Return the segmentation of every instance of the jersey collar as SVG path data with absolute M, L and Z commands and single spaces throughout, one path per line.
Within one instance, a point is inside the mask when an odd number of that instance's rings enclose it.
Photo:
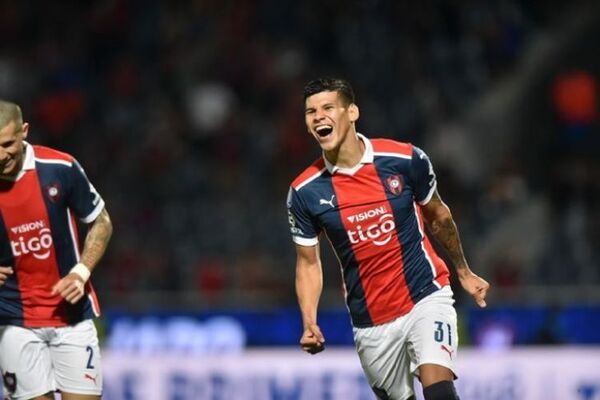
M 23 172 L 27 170 L 35 169 L 35 158 L 33 148 L 28 142 L 24 141 L 23 142 L 23 143 L 25 147 L 25 157 L 21 172 Z
M 3 178 L 1 179 L 12 181 L 17 181 L 22 178 L 23 175 L 25 175 L 26 171 L 30 170 L 35 169 L 35 158 L 33 148 L 30 144 L 23 140 L 24 152 L 25 152 L 24 157 L 24 161 L 20 171 L 18 173 L 14 178 Z
M 362 156 L 360 161 L 354 166 L 350 168 L 345 168 L 339 167 L 335 165 L 328 161 L 326 157 L 323 155 L 324 162 L 326 167 L 330 174 L 339 173 L 349 175 L 354 175 L 364 164 L 368 164 L 373 162 L 374 158 L 373 147 L 369 139 L 360 133 L 357 133 L 358 138 L 363 142 L 365 146 L 365 150 Z

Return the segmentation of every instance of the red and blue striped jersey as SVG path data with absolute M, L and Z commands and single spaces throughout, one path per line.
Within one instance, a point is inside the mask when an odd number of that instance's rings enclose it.
M 369 139 L 359 134 L 366 147 L 361 163 L 350 169 L 338 168 L 323 158 L 316 161 L 292 182 L 287 199 L 288 216 L 292 238 L 297 245 L 315 246 L 322 231 L 327 236 L 341 264 L 347 306 L 355 327 L 366 327 L 385 323 L 409 312 L 419 300 L 449 283 L 449 271 L 443 260 L 437 255 L 426 235 L 420 206 L 428 203 L 436 188 L 436 178 L 431 162 L 425 153 L 414 145 L 384 139 Z
M 104 207 L 104 202 L 88 179 L 79 163 L 70 155 L 49 148 L 25 143 L 25 156 L 23 166 L 15 180 L 0 180 L 0 265 L 13 267 L 14 272 L 0 289 L 0 325 L 16 325 L 28 327 L 54 327 L 70 325 L 99 315 L 99 305 L 91 281 L 86 283 L 86 294 L 78 303 L 71 305 L 59 295 L 51 295 L 52 287 L 79 261 L 80 251 L 76 217 L 86 223 L 94 221 Z

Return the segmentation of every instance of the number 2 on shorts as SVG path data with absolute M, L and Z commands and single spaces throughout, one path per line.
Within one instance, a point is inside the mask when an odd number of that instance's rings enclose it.
M 94 351 L 92 347 L 87 345 L 86 350 L 88 353 L 89 351 L 89 355 L 86 368 L 89 369 L 94 369 L 94 366 L 92 365 L 92 361 L 94 353 Z
M 446 324 L 440 321 L 436 321 L 434 322 L 436 325 L 436 329 L 434 333 L 434 339 L 438 342 L 444 342 L 444 326 L 445 324 L 447 328 L 448 344 L 450 346 L 452 346 L 452 338 L 451 325 L 446 323 Z

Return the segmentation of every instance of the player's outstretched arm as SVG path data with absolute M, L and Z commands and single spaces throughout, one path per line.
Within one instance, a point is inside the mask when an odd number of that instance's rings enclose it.
M 100 213 L 96 219 L 92 222 L 85 239 L 84 246 L 81 256 L 81 261 L 71 269 L 70 273 L 58 281 L 54 286 L 52 290 L 52 294 L 60 294 L 64 299 L 73 304 L 80 300 L 85 293 L 84 286 L 90 275 L 104 254 L 112 233 L 112 223 L 105 207 Z
M 315 354 L 323 350 L 325 339 L 317 323 L 317 312 L 319 299 L 322 291 L 322 270 L 318 244 L 314 246 L 304 246 L 296 245 L 297 260 L 296 263 L 296 291 L 302 316 L 304 331 L 300 341 L 301 348 L 305 351 L 311 354 Z
M 436 239 L 444 248 L 453 263 L 462 286 L 475 300 L 480 307 L 486 307 L 485 298 L 490 287 L 489 283 L 471 271 L 465 258 L 457 227 L 453 219 L 450 211 L 448 207 L 441 199 L 438 192 L 436 190 L 430 201 L 425 205 L 421 207 L 425 219 L 432 234 Z

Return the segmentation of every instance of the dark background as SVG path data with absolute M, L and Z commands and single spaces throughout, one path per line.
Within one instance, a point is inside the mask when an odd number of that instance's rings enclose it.
M 520 326 L 518 343 L 600 343 L 597 329 L 600 300 L 600 135 L 598 123 L 598 77 L 600 73 L 600 11 L 595 2 L 523 1 L 313 1 L 272 0 L 240 1 L 178 1 L 106 0 L 92 2 L 0 1 L 0 97 L 18 102 L 31 126 L 29 141 L 62 149 L 77 157 L 106 202 L 115 227 L 109 250 L 93 278 L 108 320 L 120 313 L 257 313 L 264 316 L 288 313 L 283 325 L 297 322 L 296 305 L 294 290 L 294 250 L 287 228 L 285 198 L 289 182 L 320 154 L 317 146 L 306 132 L 303 119 L 302 87 L 308 80 L 322 76 L 344 77 L 353 83 L 361 113 L 358 130 L 370 137 L 386 137 L 415 143 L 432 157 L 442 198 L 451 206 L 472 269 L 491 282 L 490 309 L 482 315 L 456 286 L 457 306 L 472 336 L 480 325 L 501 321 Z M 325 247 L 323 309 L 344 314 L 340 274 L 335 259 Z M 572 336 L 584 331 L 592 336 L 575 340 Z

